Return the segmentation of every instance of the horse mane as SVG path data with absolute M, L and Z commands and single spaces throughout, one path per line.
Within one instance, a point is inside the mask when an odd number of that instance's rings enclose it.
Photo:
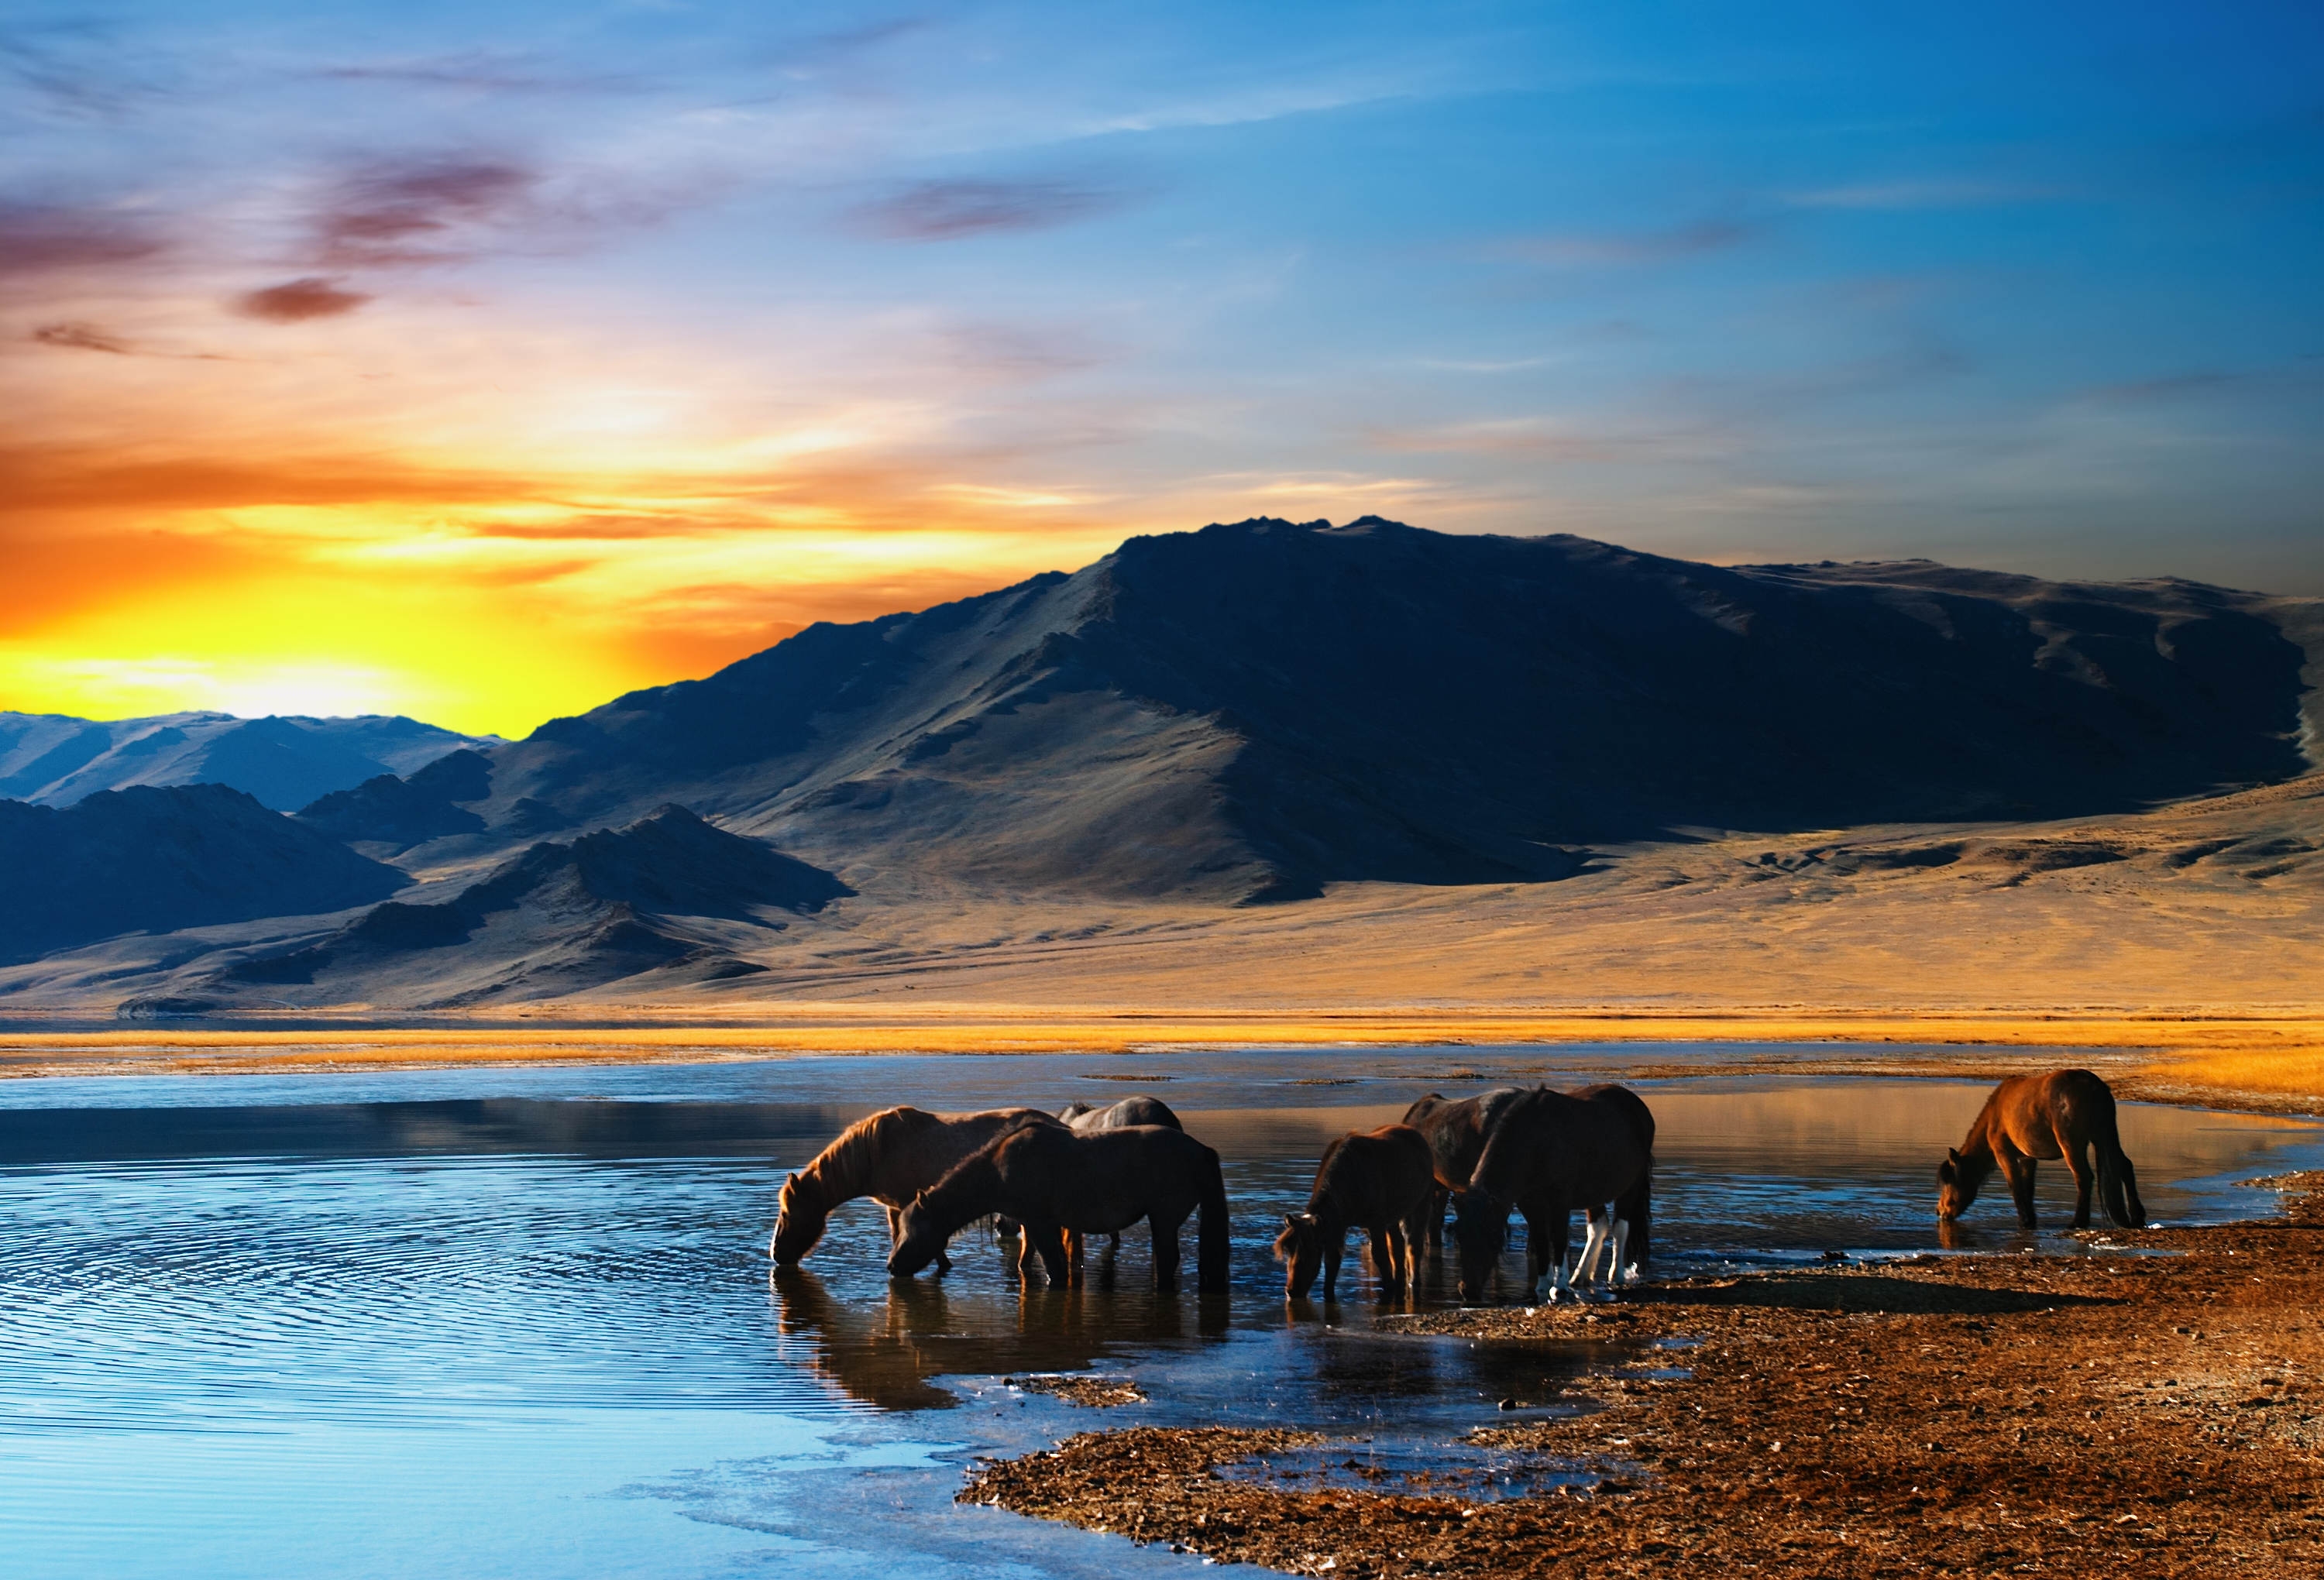
M 922 1111 L 901 1106 L 878 1111 L 849 1125 L 800 1171 L 802 1180 L 811 1180 L 827 1202 L 835 1190 L 861 1195 L 857 1183 L 877 1162 L 883 1152 L 902 1140 Z

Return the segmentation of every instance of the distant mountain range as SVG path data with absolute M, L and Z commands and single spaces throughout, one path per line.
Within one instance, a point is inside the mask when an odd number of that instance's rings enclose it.
M 1261 519 L 1130 541 L 1093 565 L 918 612 L 807 630 L 705 679 L 634 693 L 513 743 L 473 742 L 404 721 L 253 721 L 386 765 L 391 739 L 416 759 L 337 781 L 281 822 L 319 847 L 390 862 L 429 886 L 362 915 L 320 916 L 144 973 L 200 999 L 420 1004 L 557 994 L 625 978 L 678 985 L 760 970 L 798 919 L 859 889 L 842 916 L 943 892 L 1209 905 L 1294 901 L 1345 880 L 1452 884 L 1554 881 L 1623 846 L 1706 833 L 2082 816 L 2305 774 L 2319 719 L 2302 667 L 2324 654 L 2324 606 L 2174 581 L 2072 584 L 1913 562 L 1715 567 L 1577 538 L 1446 536 L 1370 518 L 1341 527 Z
M 410 877 L 265 808 L 250 796 L 222 785 L 101 791 L 63 809 L 0 800 L 0 872 L 5 872 L 8 904 L 0 906 L 0 964 L 134 930 L 161 932 L 290 914 L 331 912 L 382 898 L 410 884 Z
M 1553 878 L 1572 871 L 1588 847 L 1696 828 L 1791 830 L 1906 820 L 2064 816 L 2300 774 L 2303 653 L 2261 598 L 2181 582 L 2065 584 L 1918 562 L 1723 568 L 1641 554 L 1577 537 L 1453 537 L 1369 518 L 1343 527 L 1263 519 L 1131 541 L 1090 567 L 936 608 L 848 626 L 818 625 L 706 679 L 635 693 L 494 751 L 484 833 L 452 837 L 448 849 L 490 848 L 516 806 L 577 826 L 624 820 L 672 799 L 844 873 L 857 862 L 1010 888 L 1248 902 L 1310 896 L 1330 881 L 1480 882 Z
M 66 716 L 0 712 L 0 797 L 53 806 L 68 806 L 94 793 L 137 785 L 226 785 L 278 811 L 289 811 L 381 775 L 407 775 L 460 748 L 498 745 L 497 738 L 468 737 L 397 715 L 338 718 L 272 717 L 247 720 L 223 713 L 190 712 L 102 722 Z

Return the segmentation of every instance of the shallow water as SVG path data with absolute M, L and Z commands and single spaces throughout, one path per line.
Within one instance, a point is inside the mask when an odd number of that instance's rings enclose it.
M 1422 1090 L 1471 1091 L 1512 1070 L 1562 1082 L 1542 1052 L 1155 1054 L 1139 1058 L 816 1059 L 687 1067 L 15 1081 L 0 1094 L 0 1546 L 8 1575 L 696 1575 L 883 1573 L 907 1555 L 922 1575 L 1114 1574 L 1196 1561 L 949 1501 L 971 1456 L 1015 1453 L 1100 1424 L 1231 1422 L 1318 1428 L 1336 1447 L 1277 1466 L 1390 1489 L 1413 1472 L 1462 1472 L 1471 1498 L 1550 1484 L 1563 1470 L 1471 1456 L 1432 1467 L 1408 1447 L 1520 1411 L 1572 1410 L 1591 1371 L 1683 1362 L 1598 1346 L 1484 1346 L 1372 1334 L 1367 1278 L 1338 1306 L 1286 1312 L 1266 1247 L 1278 1212 L 1302 1204 L 1317 1153 L 1333 1134 L 1392 1119 Z M 1109 1287 L 1019 1294 L 997 1249 L 964 1236 L 951 1277 L 889 1286 L 881 1214 L 866 1203 L 843 1211 L 805 1269 L 770 1281 L 763 1251 L 775 1185 L 849 1120 L 889 1101 L 954 1108 L 1133 1093 L 1160 1095 L 1226 1157 L 1238 1226 L 1232 1296 L 1148 1294 L 1142 1230 L 1127 1236 Z M 1981 1084 L 1784 1078 L 1639 1084 L 1659 1117 L 1655 1266 L 1664 1273 L 1932 1245 L 1932 1167 L 1982 1101 Z M 2311 1124 L 2126 1106 L 2123 1128 L 2151 1211 L 2172 1222 L 2266 1210 L 2267 1199 L 2232 1181 L 2324 1160 Z M 1016 1385 L 1027 1374 L 1092 1368 L 1135 1378 L 1148 1402 L 1093 1412 Z M 1971 1235 L 1988 1247 L 2024 1244 L 2005 1200 L 1979 1204 Z M 2053 1169 L 2044 1208 L 2061 1220 L 2070 1185 Z

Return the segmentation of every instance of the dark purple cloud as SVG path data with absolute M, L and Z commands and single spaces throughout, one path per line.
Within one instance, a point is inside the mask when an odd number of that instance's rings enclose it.
M 66 205 L 0 202 L 0 277 L 64 273 L 122 266 L 151 258 L 163 251 L 166 243 L 143 220 L 102 210 Z
M 60 321 L 37 326 L 29 337 L 36 343 L 59 348 L 88 351 L 115 354 L 132 354 L 134 350 L 130 344 L 95 325 L 83 321 Z
M 247 317 L 276 323 L 293 323 L 351 313 L 374 299 L 370 295 L 342 289 L 335 280 L 310 275 L 246 293 L 235 300 L 235 310 Z
M 333 268 L 407 266 L 456 262 L 480 250 L 460 233 L 522 219 L 530 210 L 538 172 L 505 161 L 455 158 L 373 166 L 342 180 L 315 220 L 319 260 Z
M 857 225 L 884 238 L 914 242 L 946 241 L 997 233 L 1034 231 L 1064 225 L 1118 206 L 1125 197 L 1120 191 L 1087 183 L 1056 179 L 937 179 L 916 183 L 887 198 L 860 207 L 853 212 Z

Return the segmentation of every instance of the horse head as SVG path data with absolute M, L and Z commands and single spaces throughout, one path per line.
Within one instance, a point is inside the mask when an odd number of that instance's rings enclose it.
M 924 1204 L 925 1193 L 904 1208 L 899 1222 L 897 1240 L 887 1263 L 888 1273 L 894 1279 L 908 1279 L 936 1260 L 949 1236 L 940 1231 L 934 1216 Z
M 779 1211 L 770 1247 L 772 1259 L 780 1266 L 797 1264 L 818 1241 L 827 1223 L 828 1210 L 816 1184 L 795 1171 L 788 1175 L 779 1195 Z
M 1454 1232 L 1459 1253 L 1458 1294 L 1464 1304 L 1482 1303 L 1506 1244 L 1509 1203 L 1482 1189 L 1452 1191 L 1451 1199 L 1455 1213 Z
M 1284 1228 L 1273 1245 L 1275 1257 L 1286 1264 L 1286 1292 L 1287 1300 L 1306 1297 L 1319 1275 L 1323 1248 L 1323 1232 L 1319 1219 L 1313 1213 L 1286 1213 Z
M 1949 1223 L 1958 1219 L 1973 1202 L 1984 1176 L 1971 1166 L 1957 1149 L 1949 1148 L 1946 1160 L 1939 1165 L 1940 1196 L 1938 1212 L 1939 1221 Z

